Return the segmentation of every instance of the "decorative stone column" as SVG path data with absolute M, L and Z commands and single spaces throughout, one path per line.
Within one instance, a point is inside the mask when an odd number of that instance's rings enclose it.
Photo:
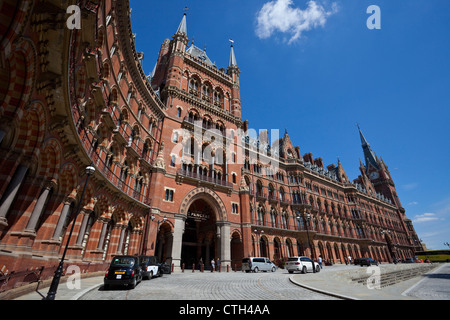
M 28 170 L 28 167 L 24 165 L 19 165 L 16 170 L 11 181 L 10 182 L 2 198 L 2 203 L 0 207 L 0 228 L 8 226 L 6 216 L 17 194 L 19 189 L 22 184 Z
M 97 250 L 99 251 L 103 251 L 104 242 L 107 230 L 109 219 L 102 219 L 102 223 L 103 223 L 101 232 L 99 241 L 97 246 Z
M 181 214 L 175 214 L 174 229 L 173 241 L 172 252 L 172 261 L 174 265 L 174 271 L 181 271 L 181 262 L 182 240 L 185 229 L 185 226 L 186 216 Z
M 62 233 L 62 229 L 64 228 L 64 224 L 66 220 L 69 213 L 71 204 L 73 200 L 72 198 L 66 198 L 64 202 L 64 205 L 59 218 L 56 228 L 53 235 L 52 240 L 57 241 L 59 241 L 59 237 L 60 237 Z
M 50 182 L 51 183 L 45 183 L 45 184 L 41 193 L 39 197 L 31 215 L 29 219 L 26 227 L 24 231 L 24 232 L 29 233 L 33 235 L 35 235 L 36 228 L 44 209 L 44 207 L 48 199 L 52 189 L 54 188 L 54 183 Z
M 117 247 L 116 253 L 120 255 L 123 254 L 123 249 L 124 239 L 125 235 L 126 227 L 125 225 L 119 225 L 118 228 L 120 228 L 120 234 L 119 241 Z
M 231 240 L 230 235 L 230 223 L 228 222 L 219 222 L 217 223 L 220 228 L 220 250 L 221 264 L 222 268 L 226 268 L 227 265 L 231 265 L 231 251 L 230 244 Z

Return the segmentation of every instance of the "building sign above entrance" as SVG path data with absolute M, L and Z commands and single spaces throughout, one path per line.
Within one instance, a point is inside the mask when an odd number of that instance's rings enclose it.
M 187 215 L 189 219 L 190 218 L 193 218 L 194 220 L 201 221 L 205 221 L 209 220 L 210 216 L 211 215 L 202 212 L 188 211 Z

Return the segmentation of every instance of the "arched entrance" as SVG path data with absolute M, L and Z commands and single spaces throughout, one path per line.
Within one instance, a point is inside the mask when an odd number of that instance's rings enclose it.
M 230 247 L 231 241 L 230 224 L 228 221 L 226 209 L 224 204 L 220 197 L 212 190 L 206 187 L 198 187 L 187 194 L 181 203 L 179 213 L 174 214 L 174 222 L 173 245 L 172 252 L 173 264 L 177 272 L 184 264 L 186 268 L 192 268 L 192 264 L 198 264 L 202 261 L 205 266 L 209 266 L 211 260 L 219 258 L 221 266 L 225 267 L 231 263 L 231 251 Z
M 186 268 L 192 268 L 193 263 L 198 269 L 203 263 L 208 269 L 211 265 L 211 261 L 213 258 L 216 262 L 218 257 L 220 259 L 220 245 L 217 240 L 217 230 L 215 214 L 211 206 L 204 199 L 197 199 L 189 207 L 185 224 L 185 228 L 182 240 L 181 263 L 185 264 Z
M 259 256 L 262 257 L 269 257 L 268 250 L 268 240 L 266 236 L 262 236 L 259 241 Z
M 172 261 L 171 253 L 173 240 L 172 227 L 168 222 L 164 222 L 159 229 L 157 236 L 155 251 L 155 255 L 159 258 L 159 261 L 169 263 L 167 264 L 171 265 Z

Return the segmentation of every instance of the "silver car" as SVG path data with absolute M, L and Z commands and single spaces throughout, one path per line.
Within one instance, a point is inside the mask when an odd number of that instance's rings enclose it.
M 268 271 L 270 271 L 274 272 L 277 270 L 277 266 L 267 258 L 261 257 L 251 257 L 247 258 L 242 259 L 242 270 L 248 272 Z
M 303 273 L 311 272 L 315 271 L 313 269 L 313 262 L 310 258 L 303 256 L 299 256 L 301 257 L 292 257 L 288 258 L 288 260 L 285 265 L 286 271 L 287 269 L 289 273 L 293 273 L 295 271 L 299 271 Z M 320 272 L 320 267 L 318 263 L 314 261 L 314 264 L 316 272 Z

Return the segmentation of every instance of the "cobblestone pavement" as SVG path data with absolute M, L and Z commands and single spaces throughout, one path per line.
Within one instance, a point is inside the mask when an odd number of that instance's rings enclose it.
M 424 276 L 422 280 L 405 292 L 403 294 L 404 296 L 413 297 L 425 300 L 450 300 L 450 264 L 446 263 L 433 272 L 428 274 Z
M 196 272 L 176 273 L 149 280 L 143 280 L 133 291 L 120 287 L 104 290 L 102 285 L 81 296 L 79 300 L 335 300 L 336 298 L 302 288 L 290 282 L 289 277 L 292 276 L 284 270 L 279 270 L 273 273 L 250 273 L 234 272 L 226 273 Z

